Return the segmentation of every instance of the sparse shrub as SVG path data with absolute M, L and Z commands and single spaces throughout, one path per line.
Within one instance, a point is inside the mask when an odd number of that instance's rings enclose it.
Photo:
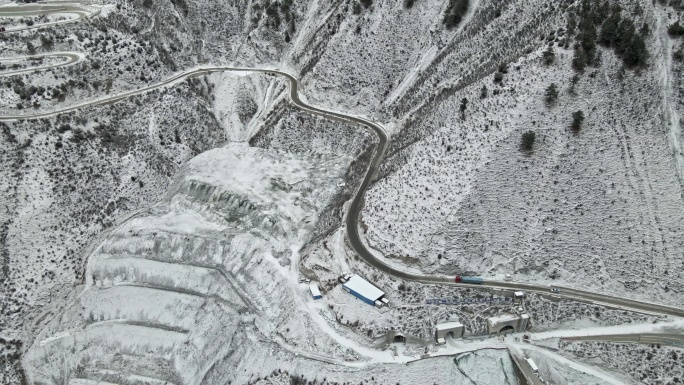
M 465 116 L 465 112 L 467 108 L 468 99 L 464 97 L 461 101 L 460 107 L 460 111 L 463 119 Z
M 31 41 L 27 41 L 26 45 L 27 49 L 27 52 L 31 55 L 35 54 L 35 47 L 32 43 Z
M 545 96 L 546 103 L 548 106 L 552 106 L 557 100 L 559 94 L 558 89 L 555 83 L 553 83 L 546 89 Z
M 579 110 L 577 111 L 572 113 L 572 121 L 571 128 L 575 131 L 579 131 L 581 128 L 584 118 L 584 116 L 583 111 Z
M 484 84 L 483 86 L 480 93 L 480 97 L 481 99 L 485 99 L 488 95 L 488 90 Z
M 373 1 L 371 0 L 360 0 L 361 4 L 365 7 L 363 8 L 369 8 L 371 5 L 372 7 Z
M 684 53 L 681 47 L 679 50 L 674 52 L 673 55 L 673 59 L 678 62 L 683 62 L 684 60 Z
M 415 0 L 405 0 L 404 3 L 404 7 L 408 9 L 412 8 L 415 2 Z
M 50 48 L 53 46 L 54 42 L 53 38 L 51 36 L 43 35 L 41 33 L 40 37 L 41 43 L 43 47 Z
M 497 71 L 494 76 L 494 82 L 497 83 L 501 83 L 503 79 L 503 75 L 504 76 L 502 72 L 499 72 Z
M 555 61 L 555 51 L 552 46 L 548 46 L 547 50 L 543 52 L 543 63 L 548 66 L 554 63 Z
M 668 34 L 673 37 L 677 37 L 684 36 L 684 26 L 680 25 L 678 21 L 668 27 Z
M 502 73 L 503 74 L 507 74 L 508 72 L 508 64 L 504 62 L 503 62 L 499 64 L 498 71 Z
M 524 133 L 523 132 L 521 139 L 521 148 L 526 151 L 531 151 L 533 148 L 536 138 L 536 133 L 533 131 L 528 131 Z
M 153 4 L 153 0 L 143 0 L 143 7 L 146 8 L 151 8 Z

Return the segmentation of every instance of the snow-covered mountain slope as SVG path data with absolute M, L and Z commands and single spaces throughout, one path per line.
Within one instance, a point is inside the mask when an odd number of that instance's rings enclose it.
M 683 14 L 679 8 L 649 1 L 622 1 L 623 14 L 647 25 L 648 67 L 627 70 L 611 49 L 600 47 L 600 61 L 573 80 L 573 40 L 568 28 L 568 14 L 581 2 L 540 0 L 473 0 L 459 27 L 447 29 L 442 22 L 449 0 L 376 1 L 312 1 L 106 0 L 106 12 L 81 22 L 1 36 L 3 57 L 55 51 L 76 51 L 84 58 L 76 65 L 2 79 L 0 106 L 4 115 L 55 110 L 83 101 L 153 84 L 183 70 L 202 65 L 233 64 L 237 66 L 284 69 L 301 78 L 302 101 L 380 122 L 390 134 L 390 148 L 377 180 L 366 196 L 361 226 L 369 244 L 393 264 L 430 273 L 513 274 L 515 280 L 566 285 L 681 306 L 682 160 L 680 137 L 682 63 L 681 38 L 669 37 L 665 29 Z M 2 266 L 2 338 L 14 363 L 21 352 L 28 380 L 45 383 L 258 383 L 298 381 L 292 373 L 321 382 L 368 382 L 368 373 L 379 383 L 464 381 L 471 373 L 448 359 L 427 360 L 404 366 L 378 364 L 361 369 L 355 366 L 378 359 L 374 341 L 337 317 L 349 307 L 356 321 L 369 313 L 355 307 L 311 305 L 298 273 L 330 283 L 346 270 L 368 268 L 345 246 L 341 218 L 377 142 L 369 132 L 297 110 L 287 102 L 286 82 L 270 76 L 213 74 L 120 102 L 44 120 L 11 122 L 1 127 L 0 255 Z M 392 309 L 398 318 L 372 327 L 400 326 L 431 339 L 434 325 L 447 311 L 421 308 L 426 295 L 444 291 L 418 284 L 405 285 L 371 269 L 367 271 L 403 306 Z M 533 298 L 543 328 L 560 323 L 576 306 Z M 484 316 L 505 310 L 473 307 L 465 310 L 476 333 L 484 331 Z M 510 379 L 508 355 L 487 360 L 498 384 L 502 372 Z M 538 136 L 532 152 L 520 150 L 521 133 L 532 130 Z M 581 131 L 569 131 L 573 113 L 581 109 L 585 117 Z M 561 93 L 553 104 L 545 105 L 545 91 L 554 82 Z M 543 65 L 543 53 L 552 44 L 556 63 Z M 632 319 L 608 313 L 606 325 Z M 588 318 L 594 309 L 582 303 L 579 307 Z M 346 295 L 338 287 L 333 299 Z
M 164 199 L 153 207 L 139 213 L 115 229 L 97 248 L 88 260 L 85 285 L 82 292 L 64 304 L 52 303 L 54 307 L 67 306 L 59 316 L 47 320 L 35 344 L 24 357 L 24 366 L 31 382 L 49 382 L 54 375 L 73 381 L 84 379 L 118 382 L 115 378 L 127 378 L 135 383 L 140 375 L 174 383 L 198 384 L 216 364 L 249 339 L 266 339 L 261 349 L 294 349 L 298 346 L 334 356 L 334 346 L 327 335 L 308 330 L 316 327 L 314 319 L 292 309 L 299 308 L 307 295 L 297 284 L 294 267 L 297 263 L 298 250 L 311 232 L 316 216 L 330 199 L 350 157 L 299 156 L 235 144 L 203 153 L 184 166 Z M 235 368 L 225 367 L 226 374 Z
M 393 153 L 385 163 L 391 173 L 370 189 L 363 219 L 368 226 L 368 241 L 389 258 L 399 258 L 427 272 L 492 276 L 510 272 L 517 280 L 553 283 L 662 302 L 681 306 L 682 224 L 684 209 L 678 140 L 677 90 L 674 77 L 681 73 L 681 64 L 671 62 L 673 43 L 664 28 L 672 22 L 669 8 L 644 4 L 642 20 L 653 27 L 647 43 L 651 57 L 648 68 L 628 71 L 611 50 L 601 48 L 601 65 L 587 70 L 572 87 L 572 50 L 555 45 L 556 63 L 546 67 L 541 60 L 547 44 L 540 42 L 536 50 L 510 63 L 502 84 L 497 86 L 491 75 L 430 104 L 430 114 L 420 118 L 398 136 L 400 142 L 407 131 L 431 131 L 412 145 Z M 521 133 L 535 130 L 537 137 L 532 153 L 520 149 Z M 545 103 L 545 91 L 554 82 L 561 94 L 551 107 Z M 586 116 L 580 132 L 571 130 L 572 114 L 579 110 Z M 463 97 L 468 100 L 464 113 L 459 113 Z

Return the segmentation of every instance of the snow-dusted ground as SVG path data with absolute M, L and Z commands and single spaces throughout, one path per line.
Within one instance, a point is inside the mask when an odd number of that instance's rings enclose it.
M 293 375 L 325 383 L 457 383 L 477 378 L 476 383 L 515 383 L 506 351 L 486 351 L 458 356 L 414 361 L 424 352 L 421 343 L 398 347 L 395 357 L 382 341 L 388 328 L 430 341 L 435 323 L 453 314 L 459 314 L 472 334 L 482 334 L 486 317 L 511 312 L 510 306 L 473 305 L 456 308 L 425 306 L 426 297 L 476 298 L 492 294 L 481 290 L 440 288 L 401 282 L 368 268 L 346 247 L 340 218 L 370 155 L 374 138 L 368 132 L 299 112 L 286 102 L 284 82 L 267 76 L 214 74 L 120 103 L 43 121 L 10 123 L 2 128 L 4 210 L 0 214 L 3 264 L 10 267 L 4 291 L 2 337 L 25 343 L 7 350 L 22 352 L 28 380 L 61 383 L 297 383 Z M 640 74 L 622 71 L 612 52 L 603 51 L 601 67 L 583 74 L 573 96 L 568 92 L 571 52 L 556 46 L 557 64 L 542 67 L 543 35 L 566 25 L 561 3 L 543 0 L 474 0 L 462 26 L 447 31 L 441 21 L 447 1 L 417 1 L 410 10 L 400 2 L 379 0 L 356 16 L 350 2 L 296 2 L 279 26 L 264 12 L 265 4 L 202 0 L 142 3 L 105 1 L 104 11 L 90 21 L 1 36 L 3 56 L 26 55 L 30 41 L 39 53 L 57 50 L 81 52 L 85 59 L 76 66 L 9 78 L 0 91 L 2 111 L 57 109 L 87 99 L 143 86 L 186 68 L 222 63 L 287 69 L 302 78 L 303 100 L 335 110 L 372 117 L 387 128 L 393 142 L 377 183 L 367 195 L 363 226 L 369 242 L 398 266 L 438 273 L 511 274 L 520 281 L 560 283 L 680 305 L 681 185 L 677 167 L 681 69 L 672 56 L 681 44 L 664 36 L 664 29 L 677 16 L 668 9 L 645 1 L 643 19 L 652 23 L 652 65 Z M 662 319 L 530 295 L 524 309 L 533 315 L 533 330 L 598 327 Z M 335 280 L 343 271 L 361 272 L 387 292 L 393 307 L 381 314 L 341 291 Z M 611 375 L 549 355 L 554 373 L 569 383 L 609 381 Z M 431 354 L 451 354 L 503 344 L 485 338 L 430 350 Z M 520 133 L 537 130 L 536 150 L 529 156 L 518 151 Z M 588 116 L 578 137 L 567 132 L 571 112 L 581 108 Z M 561 98 L 552 109 L 543 105 L 543 91 L 552 81 L 561 87 Z M 311 301 L 302 276 L 320 281 L 326 299 Z M 502 86 L 494 85 L 491 74 L 501 62 L 511 62 Z M 463 96 L 469 101 L 463 117 L 458 111 Z M 30 87 L 46 89 L 21 99 Z M 54 38 L 53 45 L 43 44 L 42 34 Z M 228 141 L 235 144 L 201 154 Z
M 564 285 L 681 306 L 682 239 L 684 206 L 680 176 L 673 151 L 680 152 L 671 138 L 675 119 L 669 102 L 661 104 L 661 95 L 672 91 L 662 88 L 664 71 L 672 71 L 665 56 L 672 50 L 662 22 L 655 22 L 669 11 L 659 6 L 648 6 L 641 17 L 654 28 L 649 42 L 653 65 L 643 71 L 622 73 L 621 65 L 612 51 L 602 50 L 602 65 L 581 76 L 574 95 L 569 90 L 572 52 L 556 45 L 556 64 L 546 68 L 540 61 L 545 45 L 540 42 L 532 52 L 509 64 L 502 86 L 494 84 L 490 75 L 456 92 L 449 99 L 434 101 L 429 114 L 416 125 L 430 130 L 429 134 L 387 160 L 391 173 L 370 189 L 363 215 L 368 242 L 392 260 L 427 272 L 491 276 L 510 272 L 515 280 Z M 537 141 L 531 155 L 520 150 L 520 135 L 527 130 L 536 131 Z M 560 87 L 560 97 L 553 107 L 545 106 L 544 91 L 553 82 Z M 571 113 L 583 109 L 586 119 L 580 134 L 570 132 Z M 462 97 L 469 100 L 463 117 L 458 111 Z M 480 98 L 482 87 L 488 88 L 488 97 Z
M 657 345 L 639 345 L 628 343 L 597 342 L 589 341 L 582 342 L 576 341 L 560 341 L 558 346 L 561 352 L 570 359 L 584 362 L 614 372 L 620 373 L 626 378 L 626 382 L 645 384 L 659 384 L 678 383 L 684 375 L 684 365 L 682 365 L 682 349 L 666 347 Z
M 140 213 L 113 231 L 89 258 L 84 289 L 60 316 L 50 321 L 37 338 L 38 342 L 23 360 L 32 381 L 45 381 L 58 373 L 66 377 L 103 379 L 97 368 L 130 373 L 153 371 L 164 380 L 197 383 L 215 363 L 237 348 L 237 341 L 250 336 L 281 342 L 285 347 L 296 349 L 300 346 L 333 356 L 330 341 L 325 333 L 314 333 L 300 326 L 316 322 L 290 310 L 306 301 L 307 295 L 299 289 L 292 274 L 297 263 L 297 251 L 310 233 L 312 220 L 331 197 L 332 189 L 342 177 L 346 159 L 315 156 L 305 158 L 286 153 L 252 148 L 241 143 L 201 154 L 185 166 L 164 200 L 148 210 Z M 151 355 L 131 368 L 119 365 L 117 360 L 101 363 L 110 352 L 132 359 L 143 351 Z

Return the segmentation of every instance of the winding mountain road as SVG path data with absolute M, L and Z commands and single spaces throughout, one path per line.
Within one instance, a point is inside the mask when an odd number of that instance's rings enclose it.
M 20 17 L 53 14 L 68 14 L 75 15 L 75 17 L 58 20 L 46 23 L 13 27 L 6 27 L 5 33 L 22 31 L 73 22 L 96 15 L 100 10 L 89 10 L 83 6 L 76 4 L 25 4 L 23 5 L 10 5 L 0 6 L 0 17 Z
M 37 67 L 30 67 L 2 72 L 0 72 L 0 76 L 7 76 L 20 74 L 24 73 L 35 72 L 67 66 L 79 62 L 82 58 L 82 56 L 73 52 L 56 52 L 50 53 L 13 57 L 9 58 L 0 58 L 0 61 L 19 60 L 38 60 L 52 58 L 63 58 L 67 60 L 61 62 Z
M 359 232 L 359 222 L 364 204 L 364 195 L 375 177 L 387 150 L 388 138 L 383 126 L 358 116 L 327 110 L 310 105 L 302 101 L 299 96 L 299 83 L 295 76 L 281 70 L 261 68 L 247 68 L 227 66 L 209 66 L 192 69 L 178 73 L 161 82 L 142 88 L 75 104 L 64 108 L 46 112 L 0 116 L 0 121 L 43 118 L 65 113 L 88 107 L 115 103 L 124 99 L 164 87 L 172 86 L 186 79 L 218 72 L 258 72 L 283 77 L 289 81 L 289 98 L 294 105 L 310 113 L 350 124 L 362 126 L 372 130 L 377 135 L 379 142 L 364 178 L 352 200 L 346 218 L 346 229 L 349 242 L 354 251 L 370 265 L 387 274 L 406 280 L 432 284 L 467 287 L 474 285 L 454 283 L 454 276 L 427 275 L 411 273 L 391 266 L 380 259 L 366 246 Z M 509 289 L 540 293 L 548 295 L 650 313 L 684 317 L 684 309 L 672 307 L 567 288 L 559 288 L 560 292 L 552 292 L 548 286 L 523 283 L 491 281 L 485 280 L 481 287 Z M 2 9 L 7 7 L 0 7 L 0 17 L 4 16 Z M 60 9 L 69 6 L 60 4 Z M 61 62 L 57 66 L 65 65 Z M 62 10 L 53 12 L 66 12 Z

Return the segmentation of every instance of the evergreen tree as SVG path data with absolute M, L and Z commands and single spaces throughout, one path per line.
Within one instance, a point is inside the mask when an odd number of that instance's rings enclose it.
M 584 118 L 584 116 L 583 111 L 579 110 L 577 111 L 572 113 L 572 122 L 571 126 L 574 131 L 579 131 L 581 128 Z
M 586 67 L 588 63 L 587 57 L 585 52 L 583 48 L 581 47 L 576 47 L 575 49 L 573 58 L 572 63 L 574 69 L 580 72 L 583 72 Z
M 599 43 L 605 46 L 610 47 L 614 46 L 619 37 L 619 28 L 621 21 L 621 17 L 619 13 L 615 13 L 606 20 L 601 29 L 601 32 L 599 38 Z
M 534 131 L 529 131 L 524 133 L 523 132 L 521 139 L 521 146 L 523 150 L 530 151 L 533 149 L 533 146 L 536 139 L 536 135 Z
M 357 15 L 361 14 L 362 10 L 361 4 L 357 1 L 356 0 L 353 4 L 352 8 L 353 10 L 353 14 Z
M 553 105 L 557 100 L 559 94 L 558 89 L 555 83 L 552 83 L 546 90 L 545 96 L 546 104 L 549 106 Z
M 463 18 L 466 14 L 469 6 L 469 0 L 450 0 L 446 11 L 443 22 L 447 25 L 447 28 L 452 28 L 460 24 Z
M 635 34 L 635 28 L 631 20 L 625 19 L 620 23 L 618 31 L 618 35 L 619 37 L 616 42 L 615 49 L 616 55 L 621 56 L 626 51 L 628 47 L 631 43 L 634 38 Z
M 648 53 L 645 42 L 641 36 L 636 35 L 629 43 L 625 49 L 625 51 L 622 56 L 624 64 L 630 67 L 641 67 L 646 65 L 648 58 Z
M 678 21 L 668 27 L 668 34 L 673 37 L 675 37 L 684 36 L 684 26 L 680 25 Z

